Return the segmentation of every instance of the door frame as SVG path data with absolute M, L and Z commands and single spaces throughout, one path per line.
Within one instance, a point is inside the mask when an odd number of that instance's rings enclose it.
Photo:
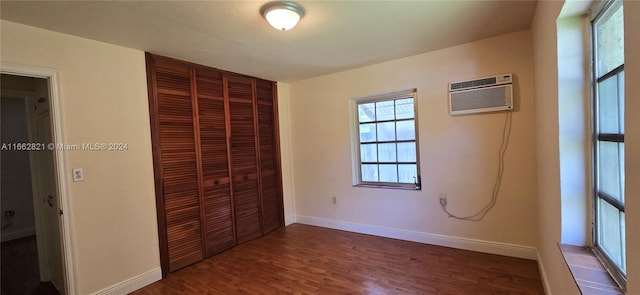
M 69 294 L 77 294 L 76 269 L 74 247 L 72 240 L 72 226 L 71 205 L 68 191 L 69 183 L 69 178 L 66 172 L 66 152 L 63 150 L 54 149 L 54 161 L 57 190 L 59 205 L 64 214 L 60 215 L 61 229 L 60 233 L 63 252 L 63 275 L 65 279 L 64 293 Z M 52 131 L 52 138 L 55 143 L 65 143 L 64 131 L 62 117 L 62 104 L 60 99 L 59 76 L 58 70 L 2 62 L 0 65 L 0 72 L 6 74 L 47 79 L 49 91 L 49 108 Z

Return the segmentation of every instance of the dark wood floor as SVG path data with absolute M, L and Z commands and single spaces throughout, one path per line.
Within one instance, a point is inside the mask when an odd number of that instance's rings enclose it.
M 44 283 L 40 282 L 36 236 L 32 236 L 1 243 L 1 284 L 0 291 L 2 295 L 22 295 L 26 294 L 37 295 L 59 295 L 58 291 L 50 282 Z
M 151 294 L 544 294 L 537 263 L 533 261 L 371 236 L 298 224 L 294 224 L 282 229 L 277 230 L 264 237 L 238 246 L 218 255 L 171 274 L 166 278 L 133 293 L 138 295 Z

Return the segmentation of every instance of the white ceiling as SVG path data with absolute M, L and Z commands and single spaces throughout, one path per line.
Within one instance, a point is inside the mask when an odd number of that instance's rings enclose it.
M 306 15 L 294 29 L 284 32 L 273 29 L 258 12 L 266 1 L 44 1 L 4 1 L 0 3 L 0 15 L 2 19 L 146 51 L 240 73 L 277 81 L 293 81 L 336 72 L 435 50 L 529 28 L 536 5 L 536 1 L 481 1 L 297 1 L 306 9 Z

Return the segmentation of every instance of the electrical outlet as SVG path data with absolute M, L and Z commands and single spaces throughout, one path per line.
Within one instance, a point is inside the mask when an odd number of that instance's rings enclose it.
M 337 198 L 338 197 L 334 196 L 332 198 L 332 203 L 333 205 L 337 205 Z
M 74 168 L 73 170 L 72 168 L 73 180 L 75 182 L 83 181 L 84 179 L 84 177 L 83 168 Z
M 441 206 L 446 206 L 447 204 L 447 194 L 445 193 L 440 193 L 439 197 L 439 201 Z
M 4 215 L 7 217 L 11 217 L 15 216 L 15 210 L 6 210 L 5 212 L 4 210 Z

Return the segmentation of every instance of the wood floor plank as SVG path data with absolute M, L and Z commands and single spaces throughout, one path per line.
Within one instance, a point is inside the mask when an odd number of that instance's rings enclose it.
M 544 294 L 543 288 L 536 261 L 403 241 L 298 224 L 294 224 L 275 231 L 263 237 L 241 245 L 174 273 L 162 280 L 133 293 L 138 295 L 155 294 L 463 294 Z
M 61 295 L 51 282 L 40 282 L 37 242 L 35 235 L 1 243 L 0 253 L 1 252 L 0 295 L 19 295 L 23 294 L 40 295 Z

